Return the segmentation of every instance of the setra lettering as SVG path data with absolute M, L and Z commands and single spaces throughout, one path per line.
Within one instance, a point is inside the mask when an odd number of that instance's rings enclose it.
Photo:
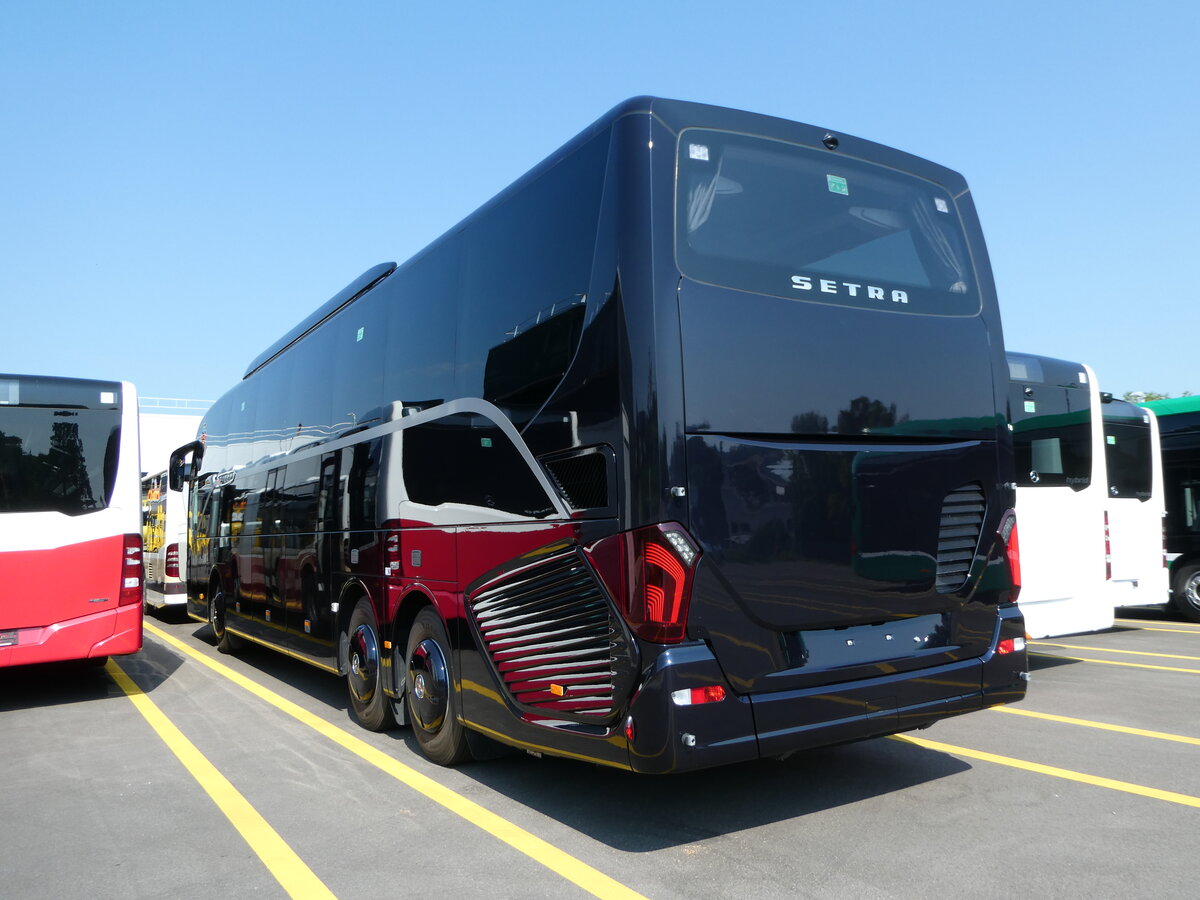
M 866 299 L 903 304 L 910 302 L 907 292 L 899 289 L 887 289 L 882 287 L 849 282 L 842 282 L 832 279 L 817 279 L 816 284 L 811 276 L 793 275 L 791 281 L 793 290 L 810 291 L 816 290 L 821 293 L 837 295 L 844 293 L 857 298 L 865 288 Z

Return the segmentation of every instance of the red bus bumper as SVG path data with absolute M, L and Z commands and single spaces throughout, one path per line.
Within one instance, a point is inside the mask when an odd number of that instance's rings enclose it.
M 0 629 L 0 667 L 119 655 L 137 652 L 142 646 L 142 610 L 140 604 L 108 610 L 43 627 L 33 627 L 14 629 Z

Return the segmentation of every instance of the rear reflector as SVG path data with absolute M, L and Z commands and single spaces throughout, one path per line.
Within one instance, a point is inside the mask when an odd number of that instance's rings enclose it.
M 723 701 L 727 693 L 722 685 L 708 685 L 701 687 L 673 691 L 671 695 L 673 703 L 680 706 L 697 705 Z

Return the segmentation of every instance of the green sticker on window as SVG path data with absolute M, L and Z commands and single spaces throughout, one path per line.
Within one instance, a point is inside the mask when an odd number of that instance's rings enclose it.
M 1116 437 L 1113 435 L 1107 435 L 1106 440 L 1107 444 L 1112 445 L 1116 445 Z
M 827 174 L 827 182 L 829 191 L 835 193 L 848 196 L 849 190 L 847 181 L 844 177 Z
M 357 331 L 356 342 L 361 342 L 363 338 L 364 334 L 364 327 L 360 327 Z
M 1036 412 L 1036 402 L 1027 400 L 1028 401 L 1024 401 L 1024 411 L 1027 413 L 1032 413 Z
M 481 438 L 481 447 L 488 448 L 492 447 L 492 438 Z

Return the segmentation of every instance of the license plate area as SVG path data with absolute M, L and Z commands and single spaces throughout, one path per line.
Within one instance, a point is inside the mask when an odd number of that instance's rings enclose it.
M 781 642 L 792 669 L 824 669 L 876 663 L 901 658 L 910 658 L 923 652 L 945 652 L 951 637 L 949 614 L 931 614 L 882 623 L 825 629 L 805 630 L 781 633 Z

